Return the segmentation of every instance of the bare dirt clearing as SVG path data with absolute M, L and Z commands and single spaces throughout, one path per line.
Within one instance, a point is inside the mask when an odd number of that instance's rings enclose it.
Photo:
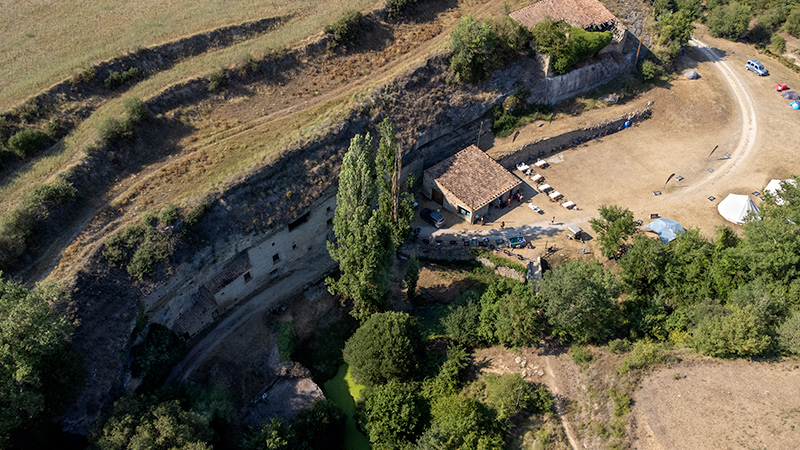
M 645 450 L 658 449 L 689 449 L 708 448 L 723 449 L 746 448 L 795 448 L 800 434 L 800 367 L 797 362 L 769 363 L 707 360 L 695 363 L 686 363 L 660 370 L 644 379 L 634 397 L 633 419 L 634 427 L 634 447 Z

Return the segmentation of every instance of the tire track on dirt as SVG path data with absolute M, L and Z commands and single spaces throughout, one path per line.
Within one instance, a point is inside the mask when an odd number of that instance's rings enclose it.
M 742 83 L 728 64 L 715 53 L 713 49 L 697 39 L 691 39 L 690 44 L 696 47 L 709 58 L 728 84 L 738 103 L 742 118 L 742 132 L 737 146 L 731 153 L 736 155 L 727 161 L 715 172 L 688 189 L 682 192 L 680 196 L 695 191 L 709 182 L 714 183 L 729 176 L 738 168 L 741 163 L 750 157 L 755 147 L 758 128 L 757 117 L 752 99 Z

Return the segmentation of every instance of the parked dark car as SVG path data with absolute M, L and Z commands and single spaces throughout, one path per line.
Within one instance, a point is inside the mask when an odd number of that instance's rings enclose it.
M 420 213 L 420 217 L 424 220 L 432 224 L 437 228 L 442 228 L 445 223 L 445 219 L 437 212 L 431 209 L 425 208 Z

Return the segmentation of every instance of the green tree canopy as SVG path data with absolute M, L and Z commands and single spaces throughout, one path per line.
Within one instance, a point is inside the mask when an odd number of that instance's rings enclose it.
M 72 332 L 72 325 L 52 308 L 68 300 L 69 294 L 55 284 L 41 284 L 31 291 L 16 283 L 4 281 L 0 271 L 0 447 L 8 437 L 10 432 L 25 421 L 36 417 L 45 410 L 69 383 L 74 383 L 74 369 L 60 365 Z
M 457 393 L 463 382 L 464 370 L 467 366 L 468 357 L 464 347 L 454 346 L 448 349 L 445 360 L 436 376 L 425 380 L 422 390 L 424 396 L 427 400 L 432 401 L 436 399 L 452 395 Z
M 369 386 L 384 384 L 392 380 L 404 380 L 414 372 L 422 345 L 421 337 L 416 318 L 405 313 L 395 312 L 373 314 L 347 341 L 343 352 L 344 360 L 350 366 L 354 380 L 359 383 Z
M 750 7 L 744 4 L 733 1 L 728 4 L 724 4 L 711 9 L 706 19 L 706 23 L 712 36 L 723 38 L 730 40 L 735 40 L 745 32 L 748 28 L 751 15 Z
M 549 392 L 542 386 L 535 387 L 526 381 L 518 374 L 506 374 L 502 375 L 488 374 L 485 377 L 485 397 L 487 402 L 496 412 L 499 420 L 510 418 L 520 411 L 525 410 L 537 413 L 547 412 L 552 408 L 553 402 Z
M 450 449 L 473 450 L 499 450 L 506 447 L 493 412 L 484 405 L 472 398 L 466 398 L 457 394 L 436 400 L 431 406 L 432 425 L 419 439 L 416 448 L 420 450 L 431 450 L 445 448 Z
M 491 24 L 486 22 L 480 23 L 468 14 L 463 18 L 451 33 L 450 38 L 451 47 L 453 52 L 450 61 L 450 67 L 457 75 L 460 80 L 469 82 L 481 80 L 487 76 L 492 65 L 493 54 L 497 48 L 497 39 L 492 30 Z
M 363 422 L 363 427 L 367 433 L 373 448 L 377 450 L 406 449 L 415 441 L 425 422 L 426 411 L 421 398 L 417 395 L 418 387 L 415 383 L 403 383 L 393 380 L 384 385 L 368 388 L 363 391 L 364 401 L 361 417 Z
M 616 329 L 619 309 L 615 299 L 617 295 L 616 280 L 611 272 L 606 272 L 598 262 L 587 262 L 578 260 L 566 263 L 547 273 L 539 285 L 540 293 L 545 302 L 545 309 L 548 320 L 555 334 L 569 342 L 580 344 L 591 342 L 604 342 Z
M 382 135 L 377 155 L 372 152 L 372 139 L 370 135 L 357 135 L 352 139 L 341 168 L 333 226 L 335 240 L 327 243 L 329 254 L 338 263 L 341 274 L 337 280 L 329 277 L 326 281 L 332 294 L 338 294 L 353 301 L 352 316 L 363 321 L 371 314 L 382 309 L 389 290 L 389 281 L 396 248 L 407 237 L 412 214 L 413 197 L 403 191 L 398 183 L 402 164 L 400 152 L 395 141 L 394 126 L 386 119 L 381 126 Z
M 601 217 L 589 219 L 590 226 L 598 235 L 598 241 L 603 256 L 607 257 L 611 257 L 619 250 L 621 245 L 632 235 L 636 232 L 637 227 L 633 218 L 633 214 L 630 210 L 614 205 L 602 205 L 598 211 Z
M 178 401 L 172 401 L 157 403 L 154 399 L 141 397 L 127 397 L 116 402 L 110 417 L 106 421 L 95 441 L 96 447 L 100 450 L 209 450 L 213 448 L 208 442 L 214 436 L 205 418 L 200 415 L 183 409 Z
M 768 332 L 767 324 L 761 320 L 753 305 L 742 307 L 735 305 L 728 305 L 721 314 L 711 314 L 701 321 L 693 333 L 692 342 L 695 348 L 704 354 L 711 356 L 725 358 L 760 356 L 772 346 L 772 339 Z
M 301 449 L 305 450 L 324 449 L 339 449 L 344 447 L 344 428 L 346 417 L 340 408 L 328 399 L 317 399 L 311 406 L 300 411 L 297 416 L 291 424 L 286 424 L 280 419 L 274 418 L 264 423 L 262 429 L 253 436 L 247 439 L 242 446 L 243 450 L 288 450 Z
M 533 345 L 538 340 L 543 329 L 543 324 L 538 313 L 540 306 L 534 297 L 531 287 L 509 278 L 500 278 L 487 289 L 481 297 L 480 304 L 480 324 L 478 328 L 478 335 L 486 342 L 491 344 L 500 342 L 506 345 L 517 346 Z

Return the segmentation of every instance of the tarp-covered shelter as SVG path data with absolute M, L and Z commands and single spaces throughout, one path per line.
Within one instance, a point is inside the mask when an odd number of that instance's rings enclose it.
M 775 87 L 777 91 L 783 91 L 788 90 L 788 85 L 785 83 L 781 83 L 777 85 Z
M 790 107 L 796 110 L 800 110 L 800 101 L 794 100 L 796 101 L 794 101 L 790 103 Z
M 800 95 L 795 91 L 789 91 L 781 94 L 782 97 L 789 100 L 800 100 Z
M 691 69 L 684 73 L 683 76 L 688 79 L 693 80 L 700 78 L 700 77 L 697 71 L 693 69 Z
M 717 208 L 720 214 L 728 221 L 738 224 L 743 224 L 746 217 L 751 212 L 757 216 L 759 213 L 759 209 L 748 195 L 729 194 L 725 199 L 720 202 Z
M 656 233 L 664 244 L 665 244 L 677 238 L 678 234 L 685 232 L 685 229 L 677 222 L 669 219 L 660 218 L 643 227 L 643 229 L 647 229 Z
M 778 197 L 778 192 L 782 189 L 781 184 L 783 182 L 789 183 L 795 186 L 796 182 L 794 179 L 781 180 L 779 179 L 772 179 L 763 190 L 766 194 L 768 192 L 774 196 L 776 204 L 780 205 L 784 204 L 784 201 Z

